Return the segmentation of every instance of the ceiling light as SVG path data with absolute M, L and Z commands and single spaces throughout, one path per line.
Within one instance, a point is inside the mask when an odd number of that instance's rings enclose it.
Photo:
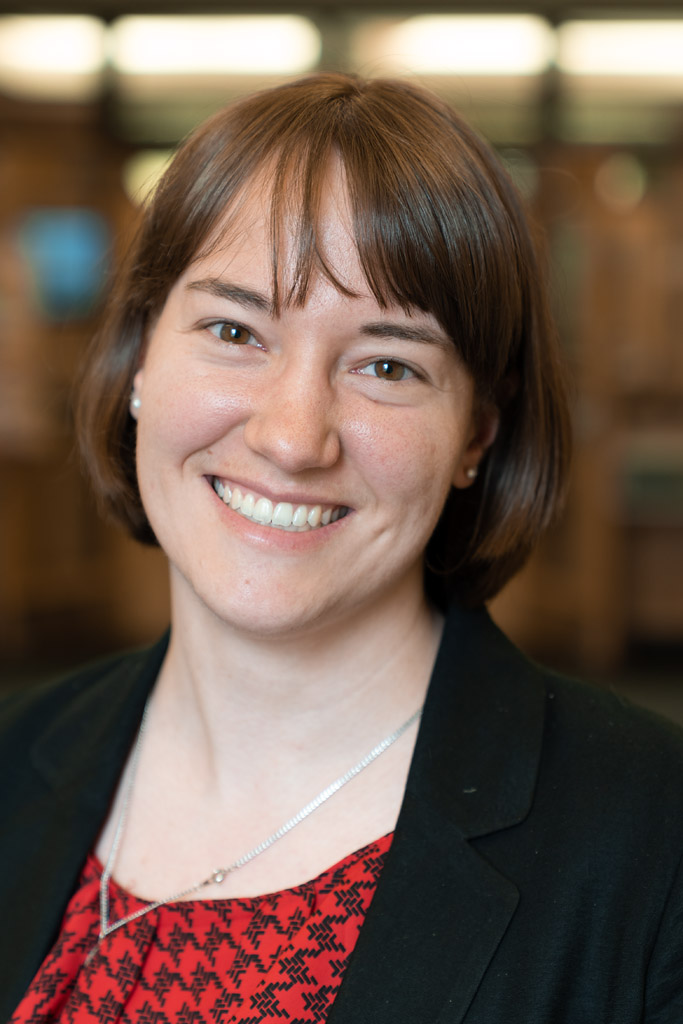
M 98 90 L 105 57 L 105 27 L 99 19 L 87 16 L 6 16 L 0 18 L 0 87 L 6 91 L 36 98 L 59 100 L 85 99 Z
M 429 74 L 486 75 L 530 75 L 545 71 L 554 55 L 554 32 L 544 19 L 530 15 L 423 15 L 407 19 L 386 29 L 376 43 L 374 59 L 382 61 L 382 69 L 409 70 Z
M 293 73 L 309 70 L 316 65 L 320 55 L 321 41 L 317 28 L 307 19 L 296 15 L 272 16 L 181 16 L 132 16 L 119 18 L 113 25 L 112 62 L 118 71 L 125 74 L 167 75 L 237 75 Z
M 567 22 L 558 28 L 558 65 L 562 71 L 576 75 L 611 76 L 683 76 L 683 19 L 679 20 L 585 21 Z

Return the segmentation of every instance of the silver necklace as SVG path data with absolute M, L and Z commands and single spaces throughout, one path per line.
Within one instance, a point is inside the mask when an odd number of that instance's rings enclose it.
M 396 730 L 386 737 L 349 770 L 329 785 L 292 817 L 261 842 L 226 867 L 216 869 L 206 878 L 165 898 L 154 901 L 118 920 L 110 923 L 109 918 L 109 884 L 125 825 L 149 709 L 149 700 L 144 709 L 132 757 L 128 780 L 125 784 L 121 807 L 109 856 L 101 875 L 99 888 L 100 928 L 97 943 L 90 952 L 86 962 L 94 955 L 101 941 L 116 930 L 166 904 L 177 901 L 210 885 L 222 883 L 227 876 L 245 865 L 268 849 L 316 810 L 390 747 L 418 720 L 422 712 L 421 707 Z

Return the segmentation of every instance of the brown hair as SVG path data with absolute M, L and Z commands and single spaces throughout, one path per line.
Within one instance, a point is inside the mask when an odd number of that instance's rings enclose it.
M 442 605 L 454 591 L 468 604 L 490 599 L 522 564 L 557 505 L 566 474 L 570 445 L 566 397 L 557 341 L 548 312 L 546 291 L 527 222 L 515 190 L 494 154 L 452 110 L 433 95 L 407 82 L 362 79 L 342 74 L 319 74 L 239 100 L 207 121 L 180 148 L 144 214 L 135 243 L 120 271 L 81 386 L 78 414 L 79 442 L 101 503 L 141 541 L 155 542 L 136 488 L 135 423 L 128 413 L 129 392 L 147 331 L 180 275 L 215 238 L 226 211 L 234 208 L 257 177 L 270 179 L 274 305 L 303 304 L 312 274 L 320 272 L 335 280 L 317 243 L 316 224 L 320 195 L 331 154 L 337 154 L 345 170 L 359 257 L 370 288 L 380 305 L 395 304 L 432 313 L 446 330 L 472 376 L 480 399 L 494 402 L 501 411 L 500 429 L 476 482 L 469 490 L 452 492 L 426 551 L 426 583 L 431 597 Z M 284 288 L 278 269 L 282 225 L 293 213 L 297 233 L 295 274 Z

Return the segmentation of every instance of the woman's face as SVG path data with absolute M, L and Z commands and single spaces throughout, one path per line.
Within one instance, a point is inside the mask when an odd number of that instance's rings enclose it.
M 147 516 L 172 566 L 172 587 L 240 630 L 271 635 L 341 620 L 412 597 L 422 601 L 422 558 L 450 488 L 468 486 L 467 469 L 476 465 L 495 431 L 494 417 L 474 416 L 473 383 L 437 321 L 428 314 L 378 306 L 365 282 L 349 230 L 342 176 L 332 171 L 323 209 L 322 236 L 326 260 L 354 297 L 346 297 L 324 277 L 314 278 L 305 305 L 272 314 L 270 252 L 267 213 L 256 192 L 243 208 L 225 246 L 196 261 L 176 283 L 149 337 L 136 385 L 139 396 L 137 457 L 140 490 Z

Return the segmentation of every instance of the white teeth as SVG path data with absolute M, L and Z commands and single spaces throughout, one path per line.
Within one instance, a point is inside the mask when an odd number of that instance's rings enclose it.
M 238 486 L 232 487 L 215 477 L 212 480 L 214 489 L 220 498 L 234 510 L 247 518 L 264 525 L 271 525 L 287 530 L 302 532 L 336 521 L 347 514 L 348 510 L 342 507 L 330 508 L 323 512 L 320 505 L 309 506 L 302 504 L 294 507 L 292 503 L 284 501 L 275 504 L 265 497 L 258 498 L 250 492 L 242 492 Z
M 269 499 L 260 497 L 253 508 L 253 511 L 245 509 L 245 501 L 243 501 L 241 511 L 246 515 L 251 514 L 252 518 L 261 523 L 266 524 L 271 523 L 273 514 L 273 504 Z M 246 497 L 252 497 L 250 494 Z
M 296 527 L 304 527 L 307 523 L 309 511 L 306 505 L 299 505 L 294 512 L 292 520 L 292 525 Z
M 276 506 L 272 514 L 272 521 L 273 525 L 288 527 L 292 525 L 293 517 L 293 506 L 287 502 L 279 502 Z
M 246 493 L 242 496 L 239 509 L 244 515 L 249 516 L 253 515 L 256 500 L 251 493 Z

